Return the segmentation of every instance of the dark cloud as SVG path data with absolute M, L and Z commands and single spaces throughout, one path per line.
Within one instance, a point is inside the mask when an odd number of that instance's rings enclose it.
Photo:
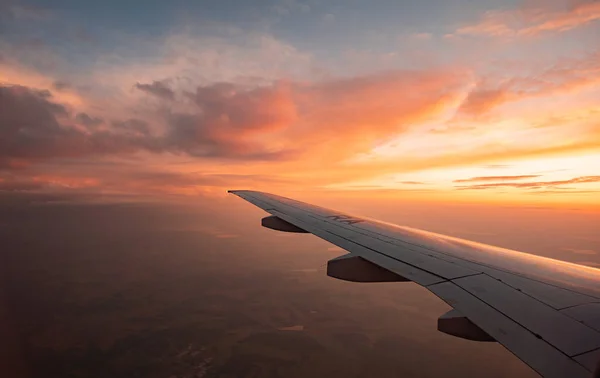
M 170 144 L 178 146 L 193 155 L 223 155 L 223 150 L 246 156 L 270 159 L 296 155 L 310 149 L 311 156 L 325 156 L 329 162 L 369 148 L 375 143 L 398 133 L 415 122 L 429 117 L 442 109 L 453 100 L 464 77 L 461 73 L 453 72 L 396 71 L 370 76 L 347 78 L 315 83 L 303 83 L 282 81 L 252 86 L 221 83 L 198 87 L 194 92 L 184 93 L 185 97 L 196 105 L 198 109 L 185 113 L 170 113 L 168 122 L 170 126 L 167 137 Z
M 522 180 L 540 177 L 540 175 L 519 175 L 517 176 L 490 176 L 476 177 L 465 179 L 454 180 L 453 182 L 457 183 L 478 182 L 492 181 L 513 180 Z
M 545 188 L 550 189 L 545 192 L 553 192 L 562 191 L 563 193 L 573 188 L 560 188 L 559 186 L 572 184 L 593 183 L 600 182 L 600 176 L 584 176 L 566 180 L 549 181 L 535 182 L 501 182 L 493 183 L 462 186 L 457 186 L 457 190 L 482 190 L 495 188 L 506 187 L 529 189 L 541 189 Z M 536 191 L 536 193 L 540 193 L 540 191 Z
M 92 117 L 85 113 L 78 113 L 75 118 L 75 119 L 78 123 L 82 124 L 87 127 L 94 127 L 102 124 L 105 121 L 101 118 L 97 117 Z
M 53 90 L 54 89 L 60 91 L 66 89 L 71 88 L 71 84 L 68 82 L 60 80 L 57 80 L 52 83 Z
M 296 153 L 289 149 L 269 151 L 267 146 L 260 142 L 244 140 L 243 134 L 245 130 L 241 128 L 238 132 L 228 130 L 226 126 L 222 127 L 207 121 L 205 115 L 196 113 L 190 114 L 181 114 L 175 113 L 168 116 L 169 133 L 164 137 L 163 143 L 174 153 L 185 153 L 197 157 L 202 157 L 232 159 L 238 158 L 264 160 L 278 160 L 290 158 Z
M 203 125 L 215 130 L 231 132 L 248 132 L 281 129 L 290 125 L 296 119 L 296 106 L 289 86 L 277 83 L 268 86 L 246 88 L 230 83 L 219 83 L 208 86 L 197 87 L 196 92 L 185 94 L 198 106 L 200 111 L 197 115 Z
M 135 133 L 143 135 L 150 135 L 150 129 L 148 123 L 144 121 L 139 119 L 132 118 L 124 121 L 113 121 L 112 124 L 115 128 L 128 132 Z
M 0 106 L 3 110 L 0 114 L 0 159 L 38 159 L 58 157 L 75 157 L 95 154 L 124 152 L 131 151 L 141 148 L 150 148 L 152 141 L 110 132 L 85 133 L 79 130 L 60 123 L 59 119 L 68 119 L 68 113 L 65 107 L 52 101 L 52 95 L 48 90 L 40 91 L 21 86 L 10 87 L 0 87 Z
M 42 189 L 48 185 L 46 183 L 42 182 L 35 181 L 31 179 L 19 179 L 15 180 L 0 181 L 0 192 L 4 191 L 5 192 L 24 192 Z
M 261 87 L 247 88 L 228 83 L 218 83 L 208 86 L 199 86 L 194 93 L 186 93 L 186 97 L 194 102 L 197 108 L 191 112 L 171 112 L 167 114 L 167 122 L 169 130 L 165 137 L 165 142 L 176 150 L 195 156 L 220 157 L 228 158 L 238 156 L 257 159 L 283 159 L 296 153 L 291 149 L 272 149 L 265 139 L 257 136 L 265 136 L 289 128 L 296 119 L 295 105 L 287 87 L 277 84 Z
M 6 168 L 10 160 L 78 157 L 101 154 L 119 154 L 144 150 L 157 153 L 164 152 L 188 154 L 193 156 L 232 159 L 283 159 L 291 156 L 292 150 L 274 150 L 260 142 L 247 140 L 247 135 L 273 126 L 274 122 L 284 124 L 287 120 L 285 115 L 279 115 L 278 110 L 263 108 L 274 102 L 269 99 L 277 97 L 276 90 L 265 89 L 243 92 L 231 96 L 217 93 L 221 89 L 201 88 L 197 91 L 196 102 L 199 108 L 195 113 L 167 113 L 165 119 L 167 130 L 163 135 L 153 135 L 147 122 L 134 118 L 122 121 L 113 121 L 111 130 L 93 130 L 104 120 L 79 112 L 73 119 L 87 127 L 87 133 L 69 125 L 69 113 L 65 107 L 54 102 L 50 91 L 33 89 L 21 86 L 0 87 L 0 143 L 0 165 Z M 209 97 L 213 90 L 215 98 Z
M 173 90 L 168 87 L 165 83 L 158 81 L 154 81 L 150 84 L 146 84 L 136 83 L 134 87 L 139 90 L 165 100 L 174 100 L 175 94 Z
M 0 87 L 0 138 L 0 156 L 6 158 L 23 158 L 37 155 L 42 156 L 54 155 L 50 150 L 58 150 L 57 146 L 62 138 L 69 136 L 69 132 L 63 129 L 57 121 L 57 117 L 68 116 L 66 108 L 50 101 L 51 95 L 49 91 L 40 91 L 18 86 Z
M 25 159 L 75 158 L 94 155 L 131 153 L 142 150 L 158 153 L 186 154 L 190 156 L 234 160 L 286 160 L 310 153 L 314 156 L 327 156 L 328 162 L 370 147 L 376 142 L 402 130 L 406 126 L 439 111 L 456 95 L 456 88 L 464 76 L 454 72 L 425 72 L 401 71 L 385 74 L 315 83 L 276 82 L 256 84 L 217 83 L 197 87 L 194 92 L 185 92 L 178 104 L 171 89 L 162 82 L 155 81 L 150 84 L 136 84 L 136 88 L 149 93 L 164 101 L 154 109 L 153 118 L 116 120 L 101 128 L 102 119 L 86 113 L 78 113 L 72 118 L 64 105 L 58 104 L 49 91 L 40 91 L 21 86 L 0 87 L 0 107 L 7 110 L 0 115 L 0 160 Z
M 124 180 L 128 180 L 133 185 L 146 187 L 159 186 L 188 187 L 201 186 L 222 187 L 234 185 L 246 185 L 258 182 L 273 184 L 277 184 L 290 183 L 290 181 L 275 176 L 255 174 L 223 174 L 201 173 L 184 173 L 164 171 L 137 171 L 123 172 L 122 175 L 127 177 L 121 177 L 120 174 L 105 180 L 105 184 L 118 186 L 122 185 Z
M 240 187 L 256 187 L 256 185 L 267 185 L 272 188 L 284 184 L 289 185 L 292 181 L 274 175 L 254 174 L 182 172 L 161 170 L 152 170 L 140 165 L 121 164 L 117 167 L 109 163 L 98 162 L 99 165 L 92 170 L 86 164 L 82 164 L 74 169 L 65 169 L 63 164 L 44 166 L 43 173 L 34 167 L 28 170 L 14 171 L 0 171 L 0 195 L 7 192 L 18 193 L 37 193 L 41 192 L 85 194 L 95 193 L 100 186 L 107 194 L 134 193 L 151 195 L 155 194 L 172 193 L 176 191 L 186 190 L 190 193 L 200 193 L 204 190 L 211 189 L 226 190 L 223 188 Z

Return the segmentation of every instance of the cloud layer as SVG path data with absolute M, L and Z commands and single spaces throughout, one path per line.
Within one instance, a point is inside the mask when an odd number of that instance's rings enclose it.
M 64 14 L 34 8 L 8 7 L 4 15 L 8 32 L 0 38 L 0 170 L 0 190 L 44 190 L 61 187 L 76 190 L 120 190 L 189 193 L 211 187 L 221 189 L 238 183 L 247 186 L 385 189 L 398 184 L 415 187 L 414 192 L 478 192 L 520 191 L 558 192 L 567 186 L 570 193 L 596 190 L 594 172 L 572 164 L 564 174 L 546 177 L 542 159 L 558 156 L 596 155 L 600 144 L 600 63 L 600 52 L 586 31 L 597 22 L 598 2 L 557 0 L 505 10 L 484 12 L 480 18 L 444 37 L 457 23 L 446 19 L 437 30 L 381 31 L 367 33 L 351 42 L 349 51 L 287 38 L 277 28 L 249 26 L 211 21 L 168 28 L 146 38 L 130 30 L 106 30 L 100 35 L 84 28 L 75 34 L 90 34 L 86 41 L 74 35 Z M 563 45 L 555 36 L 569 37 L 576 32 L 582 43 Z M 54 40 L 70 40 L 82 49 L 80 55 Z M 519 170 L 524 161 L 541 159 L 535 170 Z M 345 20 L 337 14 L 322 27 L 333 28 Z M 461 174 L 459 168 L 483 167 L 481 172 Z M 440 169 L 440 177 L 427 177 L 423 171 Z M 403 179 L 379 179 L 401 173 Z M 279 17 L 293 17 L 292 13 L 276 12 Z M 441 172 L 457 171 L 452 177 Z M 427 184 L 427 191 L 416 186 Z M 499 37 L 481 39 L 472 36 Z
M 555 2 L 549 1 L 533 7 L 529 6 L 514 10 L 502 11 L 487 11 L 480 20 L 474 24 L 463 26 L 455 32 L 459 35 L 480 35 L 494 37 L 527 37 L 549 32 L 564 32 L 588 25 L 600 19 L 600 3 L 594 0 L 585 0 L 562 4 L 557 7 Z
M 425 119 L 443 108 L 456 95 L 462 75 L 454 72 L 400 71 L 386 74 L 314 83 L 277 81 L 264 85 L 247 85 L 224 82 L 197 86 L 194 92 L 184 91 L 178 94 L 178 103 L 171 107 L 176 92 L 157 82 L 146 84 L 137 83 L 135 87 L 161 100 L 148 110 L 153 119 L 154 128 L 146 121 L 134 118 L 104 122 L 106 117 L 92 116 L 57 102 L 50 91 L 16 85 L 0 87 L 0 106 L 8 110 L 2 113 L 1 155 L 5 159 L 39 159 L 129 153 L 141 150 L 158 153 L 180 153 L 196 157 L 236 159 L 281 159 L 294 154 L 307 154 L 327 147 L 329 155 L 344 156 L 368 147 L 372 143 L 421 119 Z M 302 152 L 302 145 L 311 147 L 311 151 Z M 353 144 L 345 150 L 341 148 L 349 143 Z

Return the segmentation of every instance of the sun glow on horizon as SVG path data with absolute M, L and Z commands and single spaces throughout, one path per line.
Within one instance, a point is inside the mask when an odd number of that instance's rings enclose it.
M 556 196 L 561 201 L 587 202 L 600 205 L 600 199 L 598 195 L 600 191 L 600 150 L 594 152 L 574 154 L 567 156 L 549 156 L 516 160 L 505 160 L 500 163 L 467 165 L 463 166 L 427 169 L 401 174 L 392 173 L 366 180 L 354 181 L 324 186 L 328 189 L 373 191 L 389 190 L 412 191 L 426 197 L 431 192 L 453 193 L 460 196 L 466 195 L 481 198 L 501 196 L 510 199 L 520 198 L 527 200 L 536 195 L 551 196 L 550 203 Z

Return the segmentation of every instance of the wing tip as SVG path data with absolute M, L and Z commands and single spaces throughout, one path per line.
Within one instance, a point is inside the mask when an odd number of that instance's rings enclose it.
M 249 192 L 246 190 L 227 190 L 227 194 L 228 193 L 236 195 L 239 195 L 240 193 Z

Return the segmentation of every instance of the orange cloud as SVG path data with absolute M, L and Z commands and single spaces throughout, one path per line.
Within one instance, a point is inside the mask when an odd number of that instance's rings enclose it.
M 330 160 L 338 161 L 369 150 L 382 141 L 406 131 L 410 126 L 434 118 L 455 104 L 462 95 L 464 84 L 467 79 L 465 72 L 460 70 L 442 70 L 438 71 L 403 71 L 299 86 L 295 93 L 298 105 L 299 121 L 296 126 L 288 131 L 294 142 L 311 147 L 308 155 L 326 162 Z
M 459 113 L 463 113 L 471 115 L 480 115 L 486 113 L 495 107 L 509 101 L 516 96 L 506 88 L 500 88 L 490 89 L 484 88 L 482 89 L 476 89 L 470 92 L 464 101 L 458 109 Z
M 591 0 L 593 1 L 585 1 L 572 7 L 563 12 L 558 12 L 544 16 L 546 17 L 540 17 L 540 22 L 521 32 L 521 34 L 537 34 L 546 31 L 567 31 L 587 24 L 600 19 L 600 2 Z
M 600 182 L 600 176 L 586 176 L 582 177 L 578 177 L 567 180 L 548 181 L 530 182 L 501 182 L 463 186 L 457 186 L 457 188 L 462 190 L 481 189 L 486 189 L 504 187 L 506 187 L 536 189 L 545 188 L 564 189 L 568 190 L 572 188 L 562 188 L 563 185 L 574 184 L 595 183 Z M 458 180 L 454 182 L 472 182 L 469 180 Z
M 293 157 L 330 156 L 338 160 L 373 147 L 376 142 L 404 129 L 411 124 L 431 117 L 455 101 L 465 75 L 455 71 L 401 71 L 391 73 L 355 78 L 334 80 L 322 83 L 275 82 L 265 85 L 244 85 L 232 83 L 218 83 L 197 87 L 195 92 L 184 92 L 180 101 L 172 107 L 160 102 L 152 112 L 156 115 L 154 122 L 162 124 L 160 129 L 153 128 L 145 121 L 137 119 L 117 120 L 107 123 L 105 117 L 91 116 L 83 111 L 72 117 L 72 108 L 61 105 L 48 89 L 39 90 L 21 86 L 5 86 L 0 88 L 3 94 L 0 98 L 2 108 L 7 110 L 0 115 L 0 120 L 5 126 L 0 131 L 0 159 L 45 159 L 131 153 L 138 151 L 183 154 L 205 158 L 279 160 Z M 153 84 L 149 86 L 138 85 L 145 91 L 160 91 L 159 98 L 168 97 L 169 103 L 176 99 L 169 88 Z
M 270 85 L 249 88 L 231 83 L 218 83 L 207 86 L 199 86 L 194 93 L 186 93 L 189 99 L 197 105 L 194 116 L 196 120 L 194 131 L 202 133 L 206 132 L 220 139 L 230 139 L 257 134 L 271 133 L 291 127 L 297 119 L 297 111 L 290 85 L 282 82 L 276 82 Z M 173 129 L 182 129 L 177 125 L 173 125 Z
M 64 103 L 59 95 L 66 88 L 52 80 L 38 89 L 16 86 L 0 86 L 2 107 L 10 110 L 0 115 L 0 165 L 11 174 L 2 176 L 5 191 L 61 189 L 118 193 L 147 193 L 192 195 L 221 192 L 226 188 L 238 187 L 280 191 L 295 187 L 323 188 L 329 185 L 372 178 L 388 173 L 411 172 L 427 169 L 502 162 L 507 159 L 535 156 L 569 154 L 586 150 L 598 150 L 600 129 L 592 126 L 577 138 L 556 138 L 543 143 L 497 145 L 471 142 L 477 137 L 460 130 L 455 134 L 467 149 L 438 148 L 428 144 L 429 135 L 423 132 L 417 153 L 406 152 L 398 157 L 357 163 L 350 161 L 358 154 L 368 152 L 382 143 L 428 124 L 442 123 L 455 112 L 474 115 L 484 113 L 505 102 L 580 87 L 596 77 L 598 62 L 573 60 L 559 64 L 534 78 L 523 76 L 499 81 L 488 78 L 476 81 L 475 88 L 466 94 L 466 88 L 473 85 L 473 74 L 463 69 L 405 70 L 321 81 L 259 80 L 223 82 L 200 85 L 191 90 L 182 90 L 168 81 L 146 81 L 131 85 L 131 94 L 121 106 L 145 118 L 124 118 L 113 113 L 109 105 L 92 109 Z M 424 189 L 405 190 L 401 193 L 430 193 L 440 189 L 434 184 Z M 357 185 L 353 189 L 377 189 L 376 185 Z M 491 127 L 482 124 L 480 133 L 494 132 Z M 76 183 L 81 176 L 94 181 Z M 519 180 L 523 178 L 505 176 L 506 180 Z M 409 186 L 421 181 L 403 181 Z
M 374 160 L 361 163 L 312 166 L 299 169 L 298 177 L 309 179 L 313 185 L 351 182 L 355 182 L 379 177 L 389 174 L 418 172 L 424 170 L 452 168 L 487 164 L 502 161 L 509 161 L 547 157 L 567 157 L 587 152 L 600 151 L 600 129 L 597 135 L 589 135 L 588 139 L 576 142 L 562 141 L 553 146 L 534 145 L 523 148 L 516 147 L 499 150 L 493 150 L 486 146 L 482 146 L 461 152 L 449 150 L 434 158 L 422 158 L 411 156 L 389 159 Z
M 533 178 L 540 177 L 539 175 L 521 175 L 517 176 L 494 176 L 476 177 L 465 179 L 454 180 L 453 182 L 458 183 L 474 182 L 489 181 L 513 180 L 521 180 Z
M 600 51 L 595 51 L 581 58 L 574 58 L 564 59 L 555 63 L 551 68 L 540 70 L 534 75 L 516 75 L 510 78 L 499 79 L 491 76 L 479 80 L 466 97 L 458 109 L 458 114 L 473 116 L 479 116 L 489 112 L 495 108 L 504 104 L 526 99 L 549 97 L 570 94 L 575 94 L 581 91 L 595 88 L 600 82 Z
M 575 5 L 556 10 L 550 10 L 542 8 L 525 8 L 509 11 L 487 11 L 480 20 L 473 24 L 464 26 L 456 30 L 455 35 L 481 35 L 495 37 L 512 37 L 537 35 L 544 32 L 563 32 L 583 26 L 600 19 L 600 3 L 592 0 L 579 2 Z
M 84 52 L 92 66 L 74 67 L 60 48 L 42 39 L 33 50 L 2 37 L 3 55 L 0 64 L 0 148 L 0 191 L 64 191 L 88 193 L 191 195 L 223 193 L 225 188 L 249 188 L 281 192 L 313 190 L 331 193 L 348 188 L 356 192 L 371 190 L 381 195 L 412 196 L 493 197 L 488 192 L 565 193 L 585 192 L 581 188 L 598 188 L 589 182 L 566 180 L 572 177 L 594 177 L 595 172 L 576 170 L 539 181 L 535 172 L 547 172 L 542 157 L 570 157 L 586 151 L 600 152 L 600 111 L 597 100 L 600 77 L 600 52 L 586 40 L 569 48 L 567 52 L 588 51 L 588 56 L 571 55 L 559 48 L 557 53 L 568 58 L 543 59 L 552 54 L 542 45 L 540 59 L 531 59 L 529 50 L 464 38 L 468 35 L 498 36 L 502 41 L 573 29 L 597 21 L 599 2 L 577 0 L 560 9 L 547 6 L 564 0 L 533 0 L 538 4 L 511 11 L 489 11 L 477 23 L 463 27 L 453 35 L 452 51 L 447 51 L 449 41 L 426 33 L 404 34 L 400 46 L 389 46 L 390 52 L 358 45 L 356 51 L 330 55 L 344 66 L 334 65 L 263 33 L 235 29 L 213 35 L 182 26 L 180 32 L 145 42 L 133 36 L 111 54 L 103 55 L 103 49 Z M 517 166 L 525 160 L 540 160 L 539 169 L 523 169 Z M 458 183 L 472 189 L 497 188 L 489 191 L 453 190 Z M 129 54 L 118 55 L 128 45 L 141 45 Z M 417 68 L 380 72 L 381 67 L 409 67 Z M 35 12 L 19 11 L 20 17 L 32 19 Z M 485 55 L 473 47 L 484 42 Z M 497 171 L 471 170 L 475 165 Z M 146 51 L 156 53 L 149 60 Z M 537 190 L 529 186 L 536 179 Z

